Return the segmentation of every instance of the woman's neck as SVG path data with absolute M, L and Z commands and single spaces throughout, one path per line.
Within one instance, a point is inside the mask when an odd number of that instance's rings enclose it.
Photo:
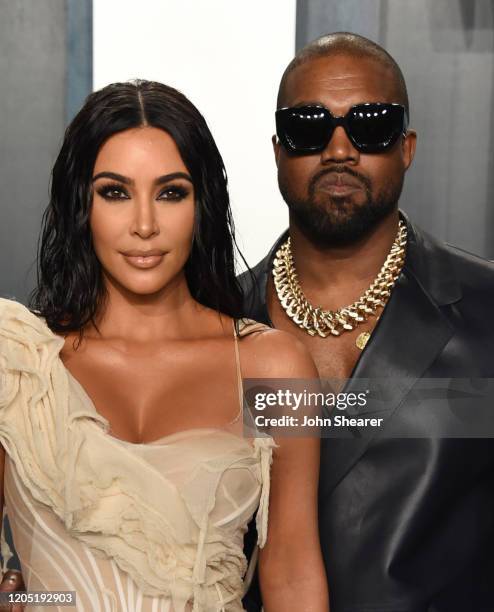
M 118 339 L 139 343 L 182 338 L 194 335 L 195 322 L 199 313 L 206 309 L 191 296 L 184 274 L 181 274 L 158 292 L 153 294 L 137 294 L 118 284 L 114 279 L 105 277 L 105 283 L 107 291 L 107 297 L 96 320 L 97 330 L 93 327 L 87 330 L 89 336 Z

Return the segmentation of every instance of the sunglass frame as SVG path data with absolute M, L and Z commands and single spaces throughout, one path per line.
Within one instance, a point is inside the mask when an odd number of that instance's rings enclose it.
M 328 145 L 336 128 L 340 126 L 344 128 L 345 132 L 352 144 L 361 153 L 378 153 L 383 152 L 392 147 L 401 135 L 406 135 L 408 127 L 408 118 L 406 110 L 402 104 L 390 103 L 369 102 L 353 105 L 345 115 L 336 117 L 325 107 L 321 105 L 305 105 L 297 107 L 285 107 L 275 112 L 277 136 L 284 147 L 290 152 L 296 154 L 313 154 L 324 150 Z M 355 112 L 376 112 L 391 108 L 394 112 L 399 109 L 401 113 L 399 124 L 387 140 L 375 144 L 361 143 L 352 135 L 349 121 Z M 299 112 L 307 109 L 309 111 L 321 111 L 330 125 L 325 141 L 319 145 L 308 147 L 297 146 L 291 141 L 286 129 L 286 124 L 289 118 L 295 111 Z

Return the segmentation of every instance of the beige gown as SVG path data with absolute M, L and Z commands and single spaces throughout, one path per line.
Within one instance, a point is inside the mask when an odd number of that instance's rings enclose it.
M 241 410 L 234 421 L 224 428 L 196 428 L 173 434 L 148 444 L 134 444 L 111 437 L 108 422 L 96 410 L 88 395 L 65 367 L 58 355 L 64 343 L 43 321 L 17 302 L 0 299 L 0 441 L 6 451 L 5 480 L 5 505 L 27 591 L 76 591 L 76 611 L 101 612 L 235 612 L 243 610 L 241 600 L 246 584 L 247 563 L 243 551 L 243 536 L 255 511 L 259 547 L 266 542 L 269 492 L 269 471 L 274 440 L 266 436 L 244 438 L 241 434 Z M 261 324 L 241 319 L 236 325 L 239 337 L 259 329 Z M 239 382 L 241 387 L 238 347 L 235 343 Z

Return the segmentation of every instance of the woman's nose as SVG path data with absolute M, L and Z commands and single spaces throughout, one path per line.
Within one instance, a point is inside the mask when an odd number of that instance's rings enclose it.
M 134 212 L 131 232 L 137 234 L 143 239 L 148 238 L 159 233 L 159 226 L 157 220 L 155 203 L 151 200 L 142 198 L 135 200 Z

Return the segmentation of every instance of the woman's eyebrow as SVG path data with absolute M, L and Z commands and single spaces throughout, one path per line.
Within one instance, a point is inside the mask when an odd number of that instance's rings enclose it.
M 191 177 L 187 173 L 181 172 L 173 172 L 175 173 L 171 173 L 163 175 L 159 177 L 154 181 L 156 185 L 165 183 L 175 179 L 180 178 L 184 179 L 192 183 L 192 181 Z
M 103 171 L 94 176 L 91 180 L 94 182 L 100 178 L 109 178 L 121 182 L 125 184 L 134 185 L 134 180 L 130 178 L 120 174 L 113 172 L 107 171 Z M 192 183 L 192 179 L 187 173 L 181 172 L 175 172 L 160 176 L 153 181 L 157 185 L 161 184 L 180 178 L 188 181 Z
M 100 178 L 109 178 L 121 182 L 125 184 L 134 184 L 133 180 L 120 174 L 108 171 L 104 171 L 99 173 L 92 178 L 92 182 L 94 182 Z

